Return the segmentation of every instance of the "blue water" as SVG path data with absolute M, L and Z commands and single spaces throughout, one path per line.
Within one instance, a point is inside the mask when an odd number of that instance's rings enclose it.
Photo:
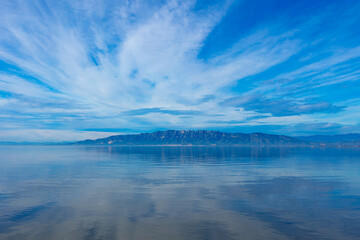
M 139 239 L 345 239 L 360 239 L 360 148 L 236 148 L 196 147 L 98 147 L 54 146 L 0 146 L 0 239 Z

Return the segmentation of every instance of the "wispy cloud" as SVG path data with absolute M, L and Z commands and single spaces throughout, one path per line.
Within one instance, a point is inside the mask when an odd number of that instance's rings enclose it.
M 341 103 L 356 96 L 344 90 L 340 102 L 332 92 L 350 82 L 358 82 L 359 74 L 360 46 L 352 41 L 345 41 L 340 36 L 359 38 L 353 24 L 357 17 L 354 8 L 360 9 L 359 4 L 348 3 L 342 6 L 344 13 L 334 29 L 322 27 L 335 14 L 334 10 L 338 4 L 335 0 L 320 14 L 321 8 L 314 5 L 312 11 L 294 17 L 298 22 L 293 26 L 284 22 L 262 22 L 260 17 L 255 27 L 248 29 L 236 39 L 216 34 L 219 25 L 226 28 L 240 23 L 228 20 L 232 14 L 244 14 L 241 4 L 231 1 L 216 1 L 207 6 L 191 0 L 187 1 L 49 1 L 43 0 L 31 1 L 16 0 L 0 2 L 0 115 L 2 142 L 13 132 L 23 131 L 36 139 L 46 139 L 29 133 L 38 129 L 52 137 L 51 130 L 65 132 L 70 135 L 63 139 L 80 136 L 78 129 L 131 129 L 135 132 L 171 128 L 212 128 L 237 127 L 240 132 L 244 123 L 256 126 L 269 125 L 291 125 L 313 121 L 320 121 L 325 117 L 337 124 L 345 123 L 348 119 L 338 122 L 339 114 L 351 117 L 350 106 Z M 218 48 L 204 56 L 199 55 L 208 46 L 210 37 L 218 42 Z M 220 47 L 226 42 L 227 48 Z
M 199 111 L 185 110 L 170 110 L 159 108 L 145 108 L 141 109 L 136 109 L 123 112 L 123 114 L 130 115 L 145 115 L 151 113 L 169 114 L 172 115 L 198 115 L 203 114 L 203 113 Z
M 274 116 L 288 116 L 305 114 L 309 114 L 321 112 L 328 113 L 337 113 L 344 110 L 345 106 L 336 106 L 328 102 L 323 101 L 319 101 L 315 99 L 306 99 L 302 100 L 278 98 L 266 99 L 262 95 L 258 94 L 254 94 L 252 95 L 248 95 L 237 97 L 230 98 L 221 103 L 222 105 L 226 106 L 241 107 L 247 110 L 252 111 L 256 111 L 260 113 L 270 113 Z

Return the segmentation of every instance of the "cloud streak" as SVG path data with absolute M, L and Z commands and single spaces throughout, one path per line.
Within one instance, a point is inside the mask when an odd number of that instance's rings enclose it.
M 343 124 L 350 119 L 339 120 L 339 114 L 351 116 L 348 110 L 358 105 L 349 106 L 341 104 L 331 92 L 337 88 L 345 88 L 349 82 L 358 87 L 360 47 L 353 42 L 334 38 L 330 41 L 325 40 L 327 36 L 349 36 L 356 40 L 358 36 L 356 30 L 351 34 L 345 31 L 346 27 L 351 28 L 356 16 L 354 9 L 360 9 L 359 4 L 349 3 L 345 4 L 344 16 L 339 20 L 345 27 L 323 28 L 321 24 L 334 15 L 338 2 L 329 3 L 330 8 L 319 15 L 320 8 L 315 5 L 306 16 L 307 21 L 302 20 L 305 15 L 293 16 L 299 20 L 293 27 L 283 22 L 264 22 L 259 18 L 256 27 L 250 28 L 235 39 L 224 35 L 216 35 L 217 26 L 223 26 L 233 14 L 245 14 L 246 10 L 234 1 L 216 1 L 209 5 L 204 5 L 196 1 L 65 1 L 53 1 L 39 0 L 31 2 L 18 0 L 0 3 L 0 100 L 1 142 L 11 135 L 11 131 L 29 133 L 39 128 L 46 135 L 46 130 L 63 131 L 77 138 L 79 129 L 133 129 L 134 132 L 173 128 L 211 128 L 216 129 L 237 126 L 240 132 L 244 123 L 257 126 L 277 124 L 291 125 L 313 121 L 321 121 L 325 117 L 334 124 Z M 208 47 L 210 35 L 217 44 L 215 49 L 204 57 L 200 54 Z M 356 97 L 344 90 L 340 97 L 343 102 Z M 311 43 L 307 40 L 317 31 L 322 31 Z M 230 30 L 232 24 L 240 24 L 235 21 L 227 23 Z M 34 134 L 34 140 L 48 138 L 38 137 Z
M 287 116 L 307 114 L 318 113 L 337 113 L 344 110 L 345 106 L 336 106 L 328 102 L 311 99 L 300 100 L 292 99 L 276 99 L 278 98 L 268 99 L 264 98 L 259 94 L 254 94 L 252 95 L 248 95 L 237 97 L 230 98 L 221 103 L 220 105 L 237 107 L 241 107 L 249 111 L 256 111 L 260 113 L 270 113 L 274 116 Z

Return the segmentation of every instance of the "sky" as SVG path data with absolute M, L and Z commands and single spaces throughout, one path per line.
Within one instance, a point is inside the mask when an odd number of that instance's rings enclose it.
M 9 141 L 22 142 L 69 141 L 103 137 L 116 134 L 123 134 L 172 129 L 200 129 L 230 132 L 260 132 L 295 136 L 317 134 L 340 134 L 360 131 L 360 0 L 247 0 L 227 1 L 205 0 L 195 1 L 135 0 L 131 1 L 93 0 L 82 1 L 72 0 L 13 0 L 0 2 L 0 142 Z

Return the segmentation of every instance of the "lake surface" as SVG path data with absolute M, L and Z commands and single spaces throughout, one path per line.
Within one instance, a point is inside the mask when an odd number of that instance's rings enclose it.
M 230 239 L 360 239 L 360 148 L 236 148 L 198 147 L 136 147 L 16 146 L 0 146 L 0 239 L 47 239 Z

